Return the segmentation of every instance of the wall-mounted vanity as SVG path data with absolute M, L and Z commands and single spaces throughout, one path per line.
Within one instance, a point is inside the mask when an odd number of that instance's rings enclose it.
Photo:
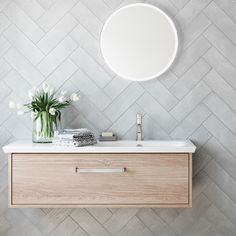
M 192 203 L 192 154 L 195 150 L 195 146 L 189 141 L 143 141 L 139 142 L 131 141 L 101 142 L 93 146 L 82 147 L 78 148 L 74 147 L 57 147 L 50 144 L 34 144 L 29 141 L 20 141 L 9 144 L 3 148 L 5 152 L 9 154 L 8 158 L 9 164 L 9 206 L 14 207 L 132 207 L 191 207 Z

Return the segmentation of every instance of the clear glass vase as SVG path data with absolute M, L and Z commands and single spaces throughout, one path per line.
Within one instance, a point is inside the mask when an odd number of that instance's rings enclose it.
M 34 120 L 33 128 L 32 139 L 34 143 L 51 143 L 56 132 L 59 131 L 60 127 L 60 121 L 49 113 L 49 112 L 44 111 L 46 112 L 41 112 L 41 113 L 38 118 Z

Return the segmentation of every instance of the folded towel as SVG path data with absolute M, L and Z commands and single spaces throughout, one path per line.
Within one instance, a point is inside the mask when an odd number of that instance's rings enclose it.
M 73 140 L 74 146 L 78 147 L 80 146 L 93 145 L 97 143 L 97 139 L 96 141 L 95 137 L 89 137 L 85 138 L 75 137 Z
M 63 133 L 64 134 L 70 134 L 79 135 L 83 135 L 94 134 L 93 132 L 85 128 L 80 128 L 82 129 L 65 129 Z
M 57 146 L 74 146 L 74 144 L 71 140 L 69 141 L 59 141 L 53 140 L 53 142 L 52 143 Z
M 75 147 L 76 146 L 80 146 L 93 145 L 97 143 L 97 141 L 93 132 L 87 129 L 79 129 L 75 131 L 78 133 L 74 133 L 73 139 Z
M 75 146 L 77 147 L 81 146 L 92 145 L 97 143 L 97 141 L 93 132 L 87 129 L 65 129 L 62 133 L 57 135 L 53 140 L 53 144 L 57 145 L 66 146 Z
M 80 141 L 74 141 L 73 144 L 75 147 L 87 146 L 96 144 L 98 142 L 95 140 L 84 140 Z

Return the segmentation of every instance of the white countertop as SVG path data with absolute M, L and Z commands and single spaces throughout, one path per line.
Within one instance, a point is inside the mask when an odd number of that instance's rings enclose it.
M 3 147 L 3 151 L 6 153 L 194 153 L 196 149 L 195 145 L 189 140 L 180 140 L 158 141 L 141 141 L 141 142 L 125 140 L 124 141 L 104 142 L 99 142 L 95 145 L 91 146 L 78 147 L 58 146 L 48 143 L 44 144 L 40 143 L 33 143 L 29 140 L 23 140 L 21 141 L 16 141 L 9 144 Z

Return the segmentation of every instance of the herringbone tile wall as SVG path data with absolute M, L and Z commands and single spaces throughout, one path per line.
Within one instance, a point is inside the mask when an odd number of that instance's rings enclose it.
M 24 101 L 28 89 L 45 81 L 59 89 L 61 87 L 72 91 L 78 88 L 82 93 L 82 100 L 65 115 L 64 124 L 68 127 L 87 127 L 97 132 L 109 129 L 114 131 L 123 139 L 135 139 L 135 116 L 137 112 L 145 113 L 144 122 L 145 139 L 182 139 L 189 138 L 195 142 L 198 147 L 194 160 L 194 200 L 192 209 L 28 209 L 7 209 L 7 159 L 0 150 L 0 236 L 70 236 L 90 235 L 95 236 L 118 235 L 146 236 L 150 235 L 171 236 L 236 236 L 236 230 L 236 46 L 236 0 L 150 0 L 146 1 L 163 9 L 175 19 L 181 40 L 181 50 L 175 64 L 170 71 L 160 78 L 148 82 L 134 83 L 118 79 L 105 65 L 99 49 L 99 36 L 104 22 L 113 11 L 122 5 L 138 1 L 106 0 L 0 0 L 0 142 L 1 146 L 12 140 L 31 137 L 31 123 L 29 117 L 16 117 L 8 108 L 9 100 Z

